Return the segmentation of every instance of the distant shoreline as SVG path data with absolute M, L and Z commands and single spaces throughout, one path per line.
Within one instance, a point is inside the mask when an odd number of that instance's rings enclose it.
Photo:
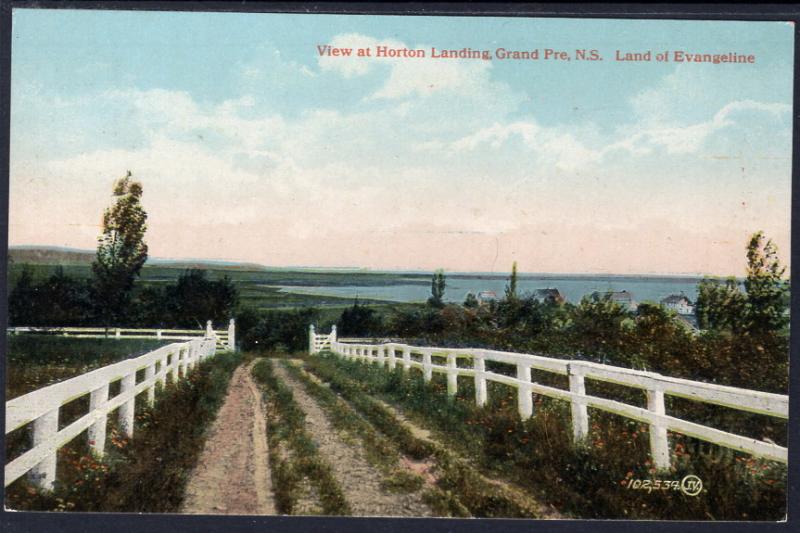
M 230 269 L 242 272 L 256 272 L 273 271 L 277 272 L 322 273 L 334 275 L 380 275 L 403 276 L 414 279 L 430 277 L 434 271 L 401 269 L 390 269 L 384 270 L 355 267 L 288 266 L 268 266 L 252 262 L 191 258 L 178 259 L 150 257 L 145 267 L 178 268 L 196 268 L 212 270 L 223 270 Z M 56 246 L 22 245 L 10 245 L 8 257 L 9 261 L 17 263 L 46 264 L 89 264 L 94 255 L 95 251 Z M 699 281 L 706 277 L 725 278 L 729 276 L 688 273 L 638 273 L 634 274 L 594 273 L 588 272 L 582 273 L 520 272 L 517 278 L 521 280 L 567 280 L 590 279 L 598 281 L 616 281 L 650 279 L 657 279 L 667 282 L 673 280 L 677 282 Z M 511 272 L 445 271 L 446 277 L 454 279 L 478 279 L 493 280 L 508 279 Z

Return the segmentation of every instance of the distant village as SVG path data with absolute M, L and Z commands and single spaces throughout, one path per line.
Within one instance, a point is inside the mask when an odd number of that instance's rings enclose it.
M 664 309 L 675 312 L 675 318 L 696 331 L 698 328 L 694 303 L 684 294 L 672 294 L 662 299 L 659 303 Z M 626 290 L 618 291 L 594 292 L 590 295 L 590 299 L 597 300 L 607 298 L 627 310 L 635 313 L 639 306 L 632 293 Z M 535 301 L 563 304 L 566 299 L 557 288 L 534 289 L 530 294 Z M 479 305 L 486 305 L 498 300 L 497 292 L 489 290 L 479 291 L 476 297 Z

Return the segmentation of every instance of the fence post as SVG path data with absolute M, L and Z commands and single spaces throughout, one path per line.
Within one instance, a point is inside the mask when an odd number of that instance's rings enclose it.
M 394 370 L 396 367 L 396 359 L 395 348 L 392 344 L 387 345 L 388 355 L 388 365 L 390 370 Z
M 533 413 L 533 407 L 531 383 L 531 368 L 528 364 L 518 363 L 517 366 L 517 379 L 524 382 L 518 385 L 518 411 L 523 420 L 530 418 Z
M 90 393 L 90 402 L 89 411 L 92 412 L 99 409 L 103 409 L 103 415 L 88 428 L 87 436 L 91 447 L 95 453 L 101 458 L 104 454 L 104 448 L 106 437 L 107 419 L 108 413 L 105 412 L 104 405 L 108 400 L 109 388 L 109 384 L 107 383 Z
M 120 328 L 115 328 L 115 336 L 117 339 L 121 338 L 121 333 Z
M 430 382 L 432 378 L 432 373 L 431 352 L 427 350 L 423 352 L 423 376 L 425 382 Z
M 205 337 L 209 339 L 214 338 L 214 334 L 213 325 L 211 320 L 207 320 L 206 329 L 206 333 Z
M 156 331 L 157 337 L 157 339 L 161 339 L 162 337 L 162 331 L 163 330 L 159 329 Z
M 133 396 L 119 407 L 118 420 L 121 430 L 129 437 L 133 437 L 134 425 L 135 396 Z M 122 378 L 121 385 L 120 394 L 133 393 L 135 386 L 136 373 L 134 372 Z
M 333 325 L 331 329 L 330 337 L 331 345 L 332 347 L 333 343 L 337 342 L 337 326 Z
M 37 486 L 43 489 L 52 490 L 56 474 L 56 470 L 57 450 L 55 445 L 50 453 L 32 469 L 28 475 L 29 479 Z M 46 445 L 47 442 L 53 439 L 58 431 L 58 421 L 59 409 L 57 408 L 36 419 L 33 425 L 33 446 Z
M 236 351 L 235 319 L 231 318 L 229 322 L 228 331 L 228 349 L 231 351 Z
M 180 361 L 181 367 L 181 371 L 179 374 L 183 376 L 184 378 L 187 377 L 189 369 L 189 349 L 185 348 L 181 348 L 181 357 Z
M 309 354 L 312 355 L 315 353 L 315 347 L 316 341 L 315 336 L 315 329 L 314 325 L 309 325 Z
M 657 422 L 650 424 L 649 429 L 650 438 L 651 456 L 656 469 L 668 469 L 670 466 L 670 459 L 666 427 Z M 647 391 L 647 404 L 648 410 L 658 415 L 665 415 L 665 411 L 664 394 L 662 390 L 656 389 L 651 389 Z
M 411 351 L 410 347 L 404 345 L 402 354 L 403 364 L 403 372 L 408 373 L 411 366 Z
M 156 385 L 154 380 L 153 382 L 147 389 L 147 405 L 152 407 L 156 400 Z M 145 381 L 149 381 L 155 377 L 156 373 L 156 365 L 154 361 L 152 364 L 148 365 L 148 367 L 144 369 L 144 377 Z
M 473 358 L 473 366 L 475 374 L 474 377 L 475 381 L 476 403 L 479 407 L 485 406 L 487 402 L 487 384 L 485 374 L 485 360 L 482 355 L 478 355 Z
M 382 368 L 385 366 L 385 348 L 383 345 L 379 345 L 376 349 L 378 366 Z
M 180 350 L 171 352 L 169 355 L 170 359 L 170 382 L 175 383 L 178 381 L 179 361 Z
M 573 398 L 571 401 L 571 413 L 574 443 L 578 444 L 584 442 L 588 435 L 589 422 L 588 419 L 588 410 L 586 404 L 582 401 Z M 572 364 L 567 364 L 567 373 L 569 377 L 569 386 L 571 394 L 581 395 L 585 395 L 585 379 L 579 368 L 575 368 Z
M 457 371 L 456 356 L 452 353 L 447 353 L 447 393 L 449 397 L 454 397 L 457 392 L 457 380 L 458 376 Z

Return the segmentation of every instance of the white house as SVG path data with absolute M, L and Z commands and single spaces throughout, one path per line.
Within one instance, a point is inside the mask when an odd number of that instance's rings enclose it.
M 661 305 L 667 309 L 672 310 L 681 315 L 690 315 L 694 314 L 694 306 L 688 298 L 685 295 L 682 294 L 678 295 L 670 295 L 661 300 Z
M 497 296 L 495 291 L 486 290 L 478 293 L 477 297 L 479 304 L 483 305 L 493 301 L 497 301 Z
M 613 302 L 619 305 L 629 311 L 636 311 L 638 307 L 637 302 L 633 299 L 633 294 L 625 290 L 621 291 L 608 291 L 604 293 L 596 292 L 592 293 L 591 298 L 595 300 L 601 300 L 607 297 Z

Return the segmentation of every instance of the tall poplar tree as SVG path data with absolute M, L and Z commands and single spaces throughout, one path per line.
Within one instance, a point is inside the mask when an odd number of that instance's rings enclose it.
M 443 298 L 445 293 L 446 283 L 445 275 L 443 270 L 439 269 L 433 275 L 431 285 L 431 296 L 428 300 L 429 305 L 440 308 L 444 306 Z
M 128 315 L 134 281 L 139 274 L 147 258 L 148 249 L 144 239 L 146 228 L 147 214 L 141 206 L 142 184 L 133 180 L 129 170 L 125 177 L 116 181 L 113 187 L 113 204 L 103 213 L 103 233 L 98 239 L 96 258 L 92 265 L 94 307 L 102 324 L 107 326 L 120 324 Z
M 510 278 L 505 290 L 505 298 L 509 301 L 517 299 L 517 262 L 513 261 L 512 270 Z

